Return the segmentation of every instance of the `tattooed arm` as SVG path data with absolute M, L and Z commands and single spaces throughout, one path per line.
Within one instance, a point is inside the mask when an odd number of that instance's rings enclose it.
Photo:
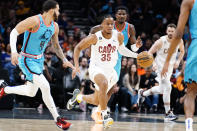
M 63 67 L 69 67 L 73 69 L 74 69 L 74 66 L 68 61 L 64 55 L 64 54 L 59 44 L 58 36 L 59 32 L 59 27 L 57 23 L 55 21 L 55 25 L 56 29 L 55 27 L 55 32 L 53 36 L 52 37 L 52 44 L 55 52 L 57 56 L 61 59 L 63 63 Z

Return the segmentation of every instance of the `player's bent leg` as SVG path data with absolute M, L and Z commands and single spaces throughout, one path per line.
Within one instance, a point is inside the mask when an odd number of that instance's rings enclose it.
M 44 102 L 49 110 L 53 116 L 54 120 L 56 120 L 59 115 L 57 112 L 57 110 L 52 97 L 51 94 L 50 90 L 50 86 L 48 82 L 45 77 L 41 74 L 42 75 L 33 75 L 33 81 L 39 88 L 40 86 L 40 89 L 42 93 L 42 97 Z
M 179 118 L 175 115 L 174 115 L 170 108 L 170 99 L 172 86 L 171 85 L 170 79 L 165 79 L 161 81 L 160 85 L 163 89 L 163 99 L 165 111 L 166 115 L 165 114 L 164 120 L 165 122 L 177 120 Z
M 6 94 L 13 94 L 22 95 L 26 96 L 33 97 L 35 96 L 38 90 L 38 87 L 36 85 L 29 81 L 27 81 L 26 84 L 18 86 L 14 86 L 10 87 L 11 86 L 6 86 L 4 90 Z
M 113 120 L 110 116 L 110 115 L 107 111 L 107 94 L 108 86 L 108 82 L 106 78 L 103 74 L 97 74 L 96 76 L 95 74 L 94 80 L 96 84 L 97 86 L 98 84 L 99 89 L 98 94 L 99 100 L 99 104 L 101 107 L 101 114 L 103 122 L 103 124 L 104 128 L 108 128 L 113 124 Z
M 187 84 L 187 91 L 184 101 L 184 107 L 186 121 L 185 119 L 186 128 L 186 131 L 193 131 L 193 117 L 195 110 L 195 101 L 197 90 L 197 83 L 194 82 L 190 84 Z

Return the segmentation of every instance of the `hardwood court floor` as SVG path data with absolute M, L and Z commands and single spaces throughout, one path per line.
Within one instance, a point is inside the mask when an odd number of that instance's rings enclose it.
M 50 118 L 52 118 L 48 112 L 49 111 L 44 111 L 43 114 L 39 114 L 36 110 L 25 110 L 1 111 L 0 109 L 0 131 L 61 131 L 54 123 L 54 121 Z M 105 131 L 183 131 L 185 130 L 184 123 L 184 116 L 179 116 L 179 119 L 175 122 L 164 123 L 163 120 L 163 115 L 157 114 L 129 114 L 131 115 L 123 114 L 113 114 L 112 117 L 114 118 L 115 122 L 113 126 L 109 129 Z M 61 114 L 67 117 L 68 121 L 72 123 L 72 128 L 68 131 L 103 131 L 103 129 L 102 125 L 96 124 L 91 120 L 90 115 L 89 113 L 88 113 L 61 111 Z M 194 123 L 194 131 L 196 131 L 197 129 L 197 124 L 195 121 Z M 194 121 L 197 119 L 195 116 Z

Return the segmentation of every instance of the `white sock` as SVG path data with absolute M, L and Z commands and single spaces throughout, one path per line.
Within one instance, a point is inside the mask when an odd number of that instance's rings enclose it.
M 107 116 L 107 110 L 101 110 L 101 111 L 103 118 L 106 114 Z
M 166 114 L 170 111 L 170 105 L 165 104 L 167 105 L 165 105 L 164 103 L 164 106 Z
M 78 94 L 76 99 L 79 101 L 83 101 L 83 97 L 82 99 L 83 95 L 82 94 Z
M 191 118 L 187 118 L 185 121 L 186 131 L 192 131 L 193 129 L 193 119 Z
M 33 75 L 33 82 L 39 87 L 40 87 L 42 93 L 42 97 L 45 104 L 51 113 L 55 121 L 57 121 L 57 118 L 59 115 L 57 111 L 57 109 L 54 102 L 52 97 L 51 94 L 50 90 L 50 86 L 48 82 L 44 76 L 42 75 Z

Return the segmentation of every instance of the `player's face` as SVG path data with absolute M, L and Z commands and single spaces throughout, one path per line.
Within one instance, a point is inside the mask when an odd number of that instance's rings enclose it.
M 110 17 L 109 18 L 105 18 L 102 23 L 101 25 L 104 32 L 105 31 L 106 33 L 110 33 L 108 34 L 112 33 L 114 23 L 114 19 Z
M 172 39 L 173 35 L 174 31 L 175 33 L 175 28 L 173 27 L 168 27 L 166 32 L 168 36 L 169 39 Z
M 124 10 L 118 10 L 116 14 L 116 21 L 119 23 L 124 23 L 126 21 L 127 17 L 127 12 Z
M 53 16 L 55 21 L 59 20 L 58 19 L 59 13 L 60 15 L 59 9 L 59 5 L 57 3 L 55 10 L 54 8 L 54 12 Z

